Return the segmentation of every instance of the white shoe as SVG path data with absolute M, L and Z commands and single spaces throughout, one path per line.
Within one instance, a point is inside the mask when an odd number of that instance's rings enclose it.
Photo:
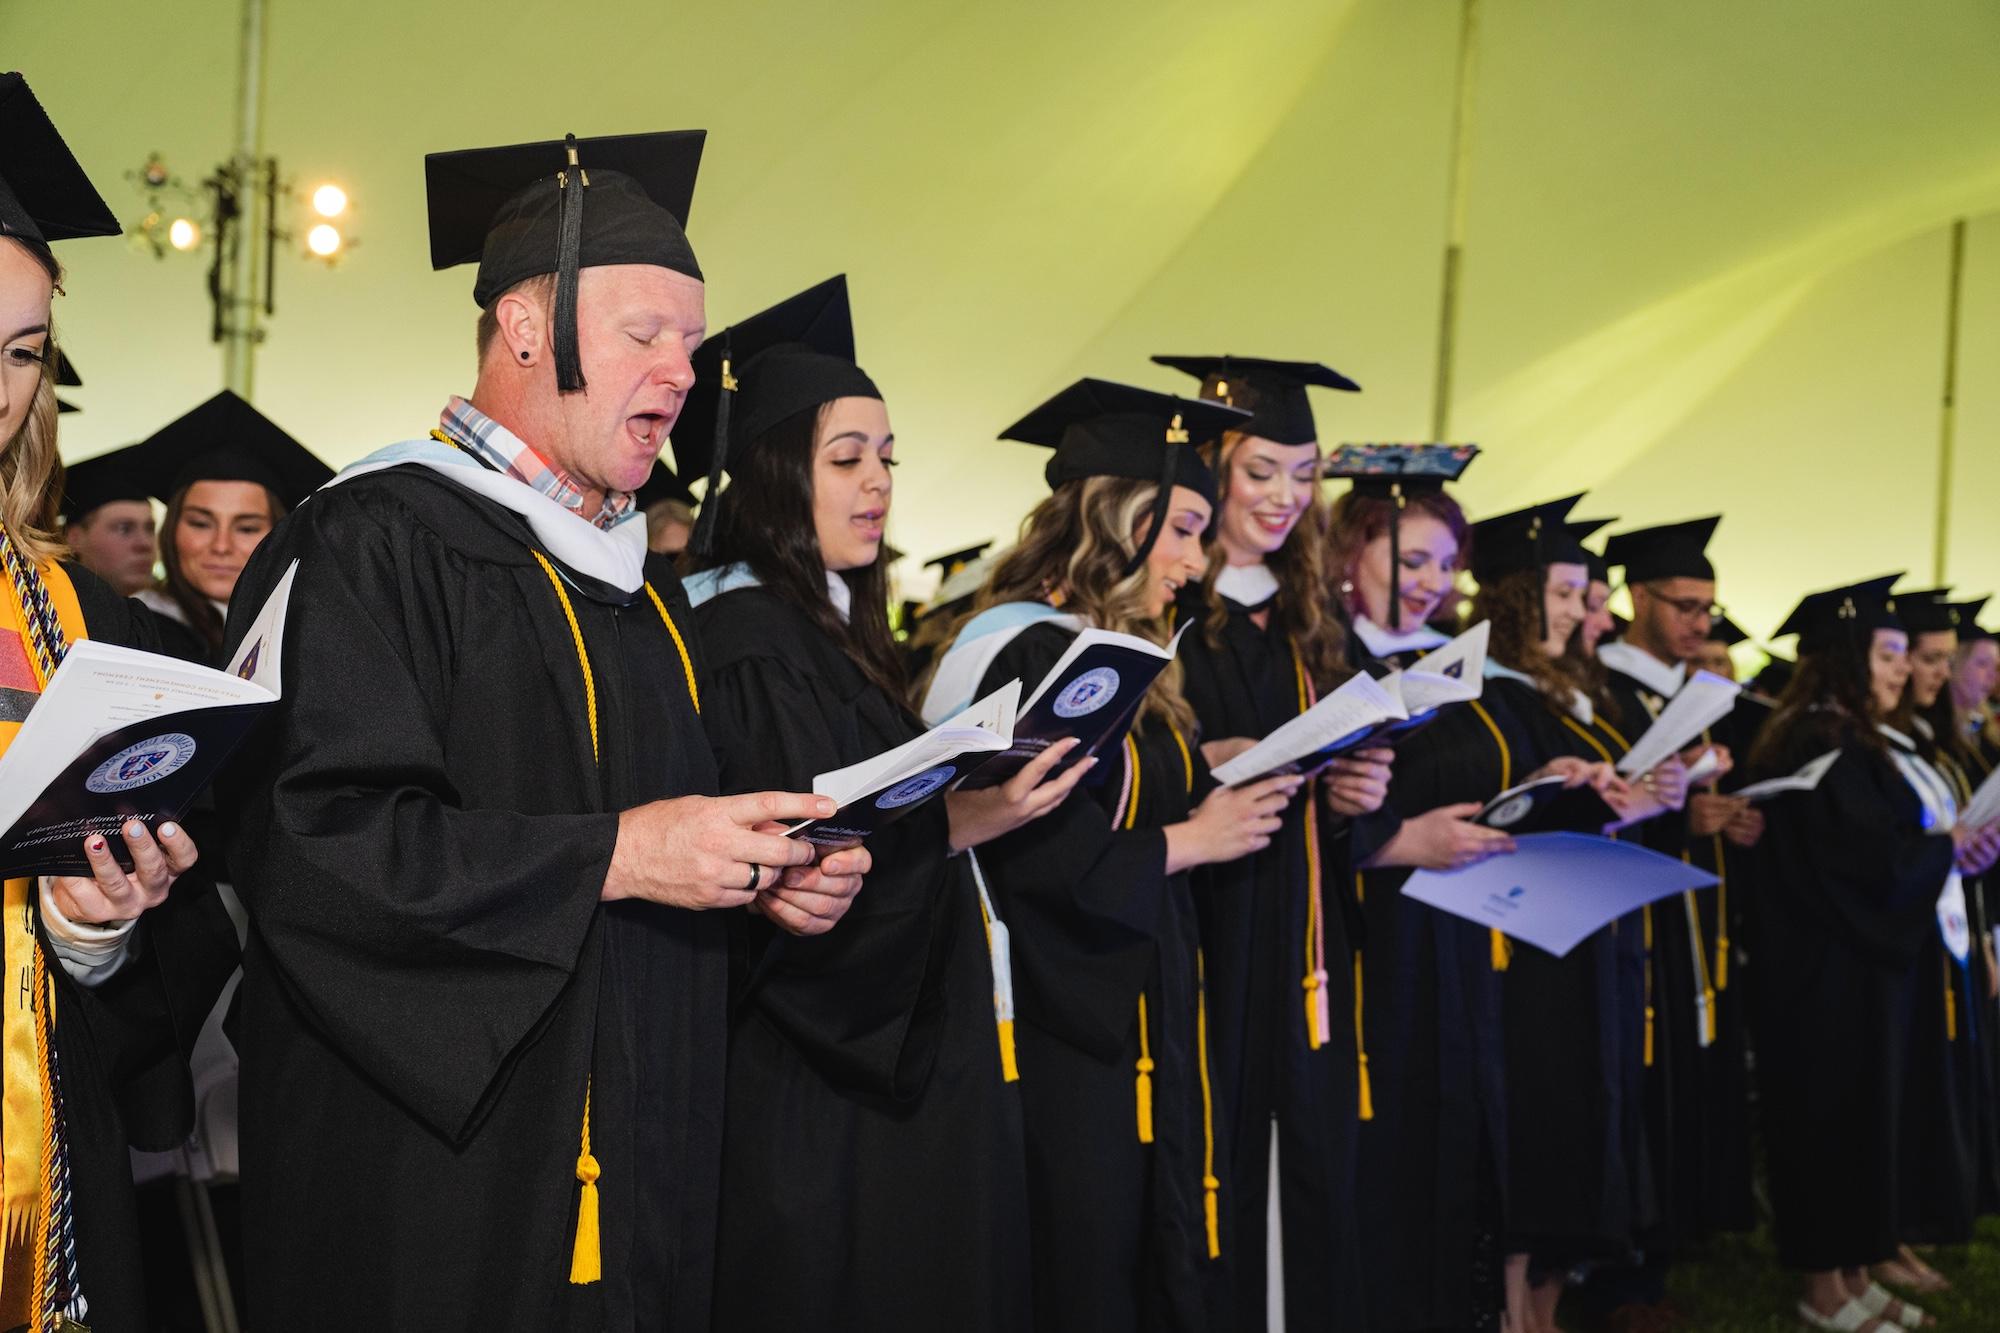
M 1819 1314 L 1806 1300 L 1799 1301 L 1796 1307 L 1799 1317 L 1810 1327 L 1832 1333 L 1859 1333 L 1878 1326 L 1882 1322 L 1856 1299 L 1849 1299 L 1831 1316 Z
M 1878 1283 L 1871 1281 L 1867 1291 L 1853 1302 L 1861 1306 L 1871 1317 L 1880 1318 L 1886 1323 L 1894 1323 L 1906 1329 L 1916 1329 L 1924 1326 L 1927 1317 L 1924 1311 L 1905 1300 L 1900 1302 L 1900 1312 L 1892 1318 L 1884 1313 L 1891 1302 L 1899 1299 Z

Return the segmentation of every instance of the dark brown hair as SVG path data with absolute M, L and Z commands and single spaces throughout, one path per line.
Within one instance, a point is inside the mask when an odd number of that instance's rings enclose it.
M 207 598 L 189 580 L 181 566 L 178 551 L 178 531 L 191 483 L 178 489 L 168 502 L 160 550 L 161 563 L 165 571 L 165 590 L 186 621 L 213 654 L 219 655 L 224 642 L 225 621 Z M 273 528 L 285 516 L 287 509 L 281 497 L 268 487 L 259 487 L 265 496 Z
M 1546 570 L 1530 569 L 1511 573 L 1480 586 L 1472 601 L 1471 621 L 1488 620 L 1491 625 L 1488 651 L 1490 659 L 1530 677 L 1553 709 L 1568 714 L 1574 692 L 1580 691 L 1590 698 L 1594 710 L 1605 712 L 1610 701 L 1602 679 L 1587 671 L 1578 636 L 1572 635 L 1561 655 L 1552 657 L 1543 646 L 1541 604 L 1546 595 Z

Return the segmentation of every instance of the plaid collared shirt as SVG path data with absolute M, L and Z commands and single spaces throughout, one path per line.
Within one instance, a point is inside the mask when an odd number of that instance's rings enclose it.
M 498 472 L 525 484 L 601 529 L 609 530 L 632 513 L 634 498 L 630 493 L 608 492 L 595 515 L 585 514 L 584 489 L 571 475 L 554 466 L 513 433 L 455 394 L 440 417 L 440 431 L 452 442 Z

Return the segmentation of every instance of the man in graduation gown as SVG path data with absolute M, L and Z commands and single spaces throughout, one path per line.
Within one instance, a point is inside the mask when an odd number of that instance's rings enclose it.
M 431 438 L 389 448 L 358 464 L 288 517 L 247 568 L 237 608 L 255 607 L 295 560 L 298 568 L 284 644 L 285 702 L 235 778 L 232 863 L 253 922 L 243 985 L 243 1171 L 251 1322 L 266 1329 L 700 1329 L 707 1325 L 715 1216 L 729 912 L 750 903 L 789 930 L 824 930 L 859 886 L 860 850 L 809 867 L 810 848 L 775 835 L 768 822 L 832 813 L 832 801 L 774 793 L 707 799 L 716 777 L 700 724 L 699 660 L 684 593 L 665 569 L 646 582 L 644 528 L 633 505 L 693 379 L 688 355 L 703 333 L 703 283 L 682 229 L 702 136 L 672 133 L 439 154 L 429 158 L 434 263 L 479 262 L 481 372 L 471 401 L 453 398 Z

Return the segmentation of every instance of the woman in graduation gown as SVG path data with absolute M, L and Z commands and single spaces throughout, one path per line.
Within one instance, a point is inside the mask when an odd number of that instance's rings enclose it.
M 1855 1329 L 1894 1325 L 1902 1309 L 1865 1271 L 1894 1254 L 1897 1243 L 1897 1112 L 1903 1076 L 1902 980 L 1936 929 L 1935 903 L 1957 858 L 1972 868 L 1991 849 L 1932 828 L 1919 773 L 1880 728 L 1896 712 L 1909 671 L 1906 634 L 1887 595 L 1894 576 L 1807 596 L 1778 632 L 1799 634 L 1799 663 L 1750 759 L 1754 777 L 1784 776 L 1832 750 L 1840 756 L 1812 791 L 1783 793 L 1766 803 L 1754 901 L 1758 963 L 1752 1008 L 1779 1261 L 1806 1278 L 1799 1315 L 1815 1327 Z
M 1378 809 L 1386 790 L 1388 750 L 1337 761 L 1289 806 L 1272 846 L 1252 856 L 1195 871 L 1194 886 L 1206 963 L 1211 1060 L 1233 1168 L 1224 1199 L 1231 1243 L 1227 1253 L 1237 1327 L 1256 1330 L 1267 1325 L 1267 1249 L 1290 1258 L 1283 1266 L 1283 1319 L 1296 1328 L 1340 1326 L 1359 1319 L 1361 1281 L 1352 1205 L 1358 1098 L 1344 885 L 1349 881 L 1344 818 Z M 1215 535 L 1204 580 L 1180 593 L 1178 616 L 1192 625 L 1179 648 L 1186 696 L 1195 713 L 1205 762 L 1223 763 L 1304 710 L 1348 676 L 1341 625 L 1322 601 L 1324 514 L 1317 497 L 1321 457 L 1307 386 L 1354 390 L 1354 383 L 1324 365 L 1239 358 L 1166 356 L 1156 360 L 1202 378 L 1201 397 L 1252 410 L 1252 419 L 1211 447 L 1219 491 Z M 1275 1146 L 1281 1247 L 1265 1236 Z
M 977 854 L 1013 944 L 1037 1330 L 1185 1330 L 1227 1326 L 1220 1194 L 1229 1175 L 1213 1099 L 1200 947 L 1187 871 L 1264 849 L 1299 781 L 1288 777 L 1212 791 L 1176 666 L 1170 663 L 1140 700 L 1129 732 L 1106 741 L 1090 779 L 1038 824 L 994 840 Z M 1200 539 L 1213 511 L 1214 478 L 1193 450 L 1246 416 L 1228 407 L 1084 379 L 1017 423 L 1003 437 L 1054 449 L 1044 473 L 1053 491 L 1026 519 L 1019 544 L 1004 556 L 929 682 L 924 714 L 931 722 L 1012 679 L 1040 682 L 1085 626 L 1162 638 L 1175 594 L 1204 570 Z
M 2000 949 L 1996 949 L 1994 929 L 2000 922 L 2000 889 L 1991 873 L 1968 885 L 1977 963 L 1974 990 L 1978 1023 L 1993 1036 L 1984 1043 L 1986 1062 L 1982 1075 L 1980 1099 L 1978 1208 L 1981 1214 L 2000 1212 Z M 1989 599 L 1983 598 L 1959 605 L 1958 648 L 1954 654 L 1950 693 L 1954 730 L 1963 743 L 1968 775 L 1975 790 L 2000 767 L 2000 730 L 1987 703 L 1995 680 L 2000 677 L 2000 642 L 1976 620 Z
M 755 918 L 735 978 L 726 1102 L 714 1325 L 718 1329 L 1028 1329 L 1028 1225 L 1018 1098 L 996 1028 L 996 983 L 977 889 L 962 850 L 1059 803 L 1084 770 L 1037 785 L 1062 754 L 1053 748 L 1004 786 L 929 802 L 869 838 L 876 871 L 837 929 L 812 939 L 788 937 Z M 895 444 L 881 395 L 855 362 L 844 279 L 835 278 L 716 335 L 696 358 L 697 388 L 676 427 L 678 462 L 712 479 L 695 549 L 703 571 L 688 581 L 709 671 L 703 711 L 724 791 L 810 788 L 817 774 L 864 761 L 919 734 L 888 622 L 881 539 L 891 502 Z M 732 396 L 726 442 L 714 432 L 718 394 Z M 785 1281 L 771 1280 L 771 1255 L 787 1255 Z M 722 389 L 725 356 L 738 389 Z
M 1511 949 L 1502 983 L 1509 1135 L 1507 1249 L 1528 1259 L 1528 1330 L 1552 1330 L 1566 1274 L 1583 1264 L 1627 1256 L 1646 1204 L 1647 1178 L 1638 1094 L 1643 1060 L 1640 1030 L 1628 1021 L 1624 939 L 1638 922 L 1626 920 L 1597 931 L 1560 959 L 1533 947 Z M 1473 573 L 1480 586 L 1470 615 L 1491 625 L 1485 702 L 1514 716 L 1541 761 L 1567 756 L 1591 766 L 1592 782 L 1625 825 L 1676 809 L 1675 768 L 1632 787 L 1611 768 L 1629 746 L 1606 712 L 1612 705 L 1581 644 L 1591 572 L 1582 541 L 1602 523 L 1567 521 L 1579 496 L 1484 520 L 1473 527 Z M 1583 821 L 1550 826 L 1595 833 L 1608 830 L 1604 803 L 1589 802 Z
M 135 820 L 120 832 L 135 869 L 123 872 L 98 836 L 84 844 L 93 875 L 7 880 L 3 924 L 6 976 L 25 982 L 10 988 L 0 1019 L 7 1103 L 0 1113 L 0 1204 L 6 1241 L 0 1248 L 0 1328 L 45 1330 L 83 1325 L 116 1333 L 135 1333 L 146 1326 L 141 1257 L 127 1146 L 164 1149 L 185 1138 L 195 1109 L 185 1060 L 198 1026 L 235 962 L 235 939 L 202 874 L 193 874 L 197 845 L 185 831 L 163 824 L 157 839 Z M 62 272 L 49 243 L 119 229 L 19 74 L 0 75 L 0 135 L 9 144 L 0 166 L 0 386 L 0 754 L 5 750 L 70 645 L 86 637 L 157 650 L 153 619 L 62 556 L 52 529 L 62 477 L 57 455 L 52 297 Z

